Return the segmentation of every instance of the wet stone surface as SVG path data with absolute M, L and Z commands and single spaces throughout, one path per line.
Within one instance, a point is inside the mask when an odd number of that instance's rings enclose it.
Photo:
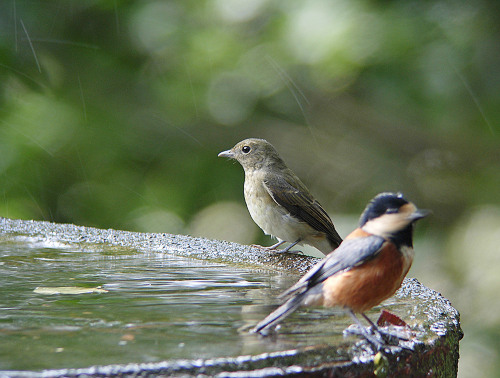
M 291 376 L 307 373 L 312 376 L 346 376 L 415 374 L 445 376 L 456 374 L 459 341 L 462 336 L 458 313 L 444 297 L 409 278 L 396 295 L 367 314 L 375 321 L 384 308 L 407 322 L 416 337 L 402 344 L 406 349 L 394 348 L 378 354 L 363 340 L 354 336 L 344 337 L 344 331 L 352 322 L 342 312 L 329 309 L 301 309 L 286 320 L 275 334 L 264 338 L 247 331 L 279 304 L 276 296 L 296 281 L 317 259 L 299 255 L 273 253 L 257 248 L 225 242 L 176 235 L 136 233 L 39 222 L 0 219 L 0 376 L 143 376 L 152 375 Z

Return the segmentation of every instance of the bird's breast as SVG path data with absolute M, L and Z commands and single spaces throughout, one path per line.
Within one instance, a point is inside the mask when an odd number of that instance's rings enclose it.
M 337 274 L 325 280 L 323 285 L 324 305 L 328 307 L 339 306 L 349 308 L 357 312 L 363 312 L 377 305 L 394 294 L 401 284 L 411 265 L 413 249 L 408 248 L 403 251 L 398 250 L 393 243 L 385 242 L 382 251 L 375 257 L 360 265 Z
M 286 241 L 295 241 L 303 235 L 310 231 L 310 226 L 293 217 L 284 207 L 276 203 L 265 188 L 263 183 L 265 175 L 261 175 L 257 172 L 245 176 L 244 192 L 245 200 L 250 214 L 255 223 L 267 234 Z

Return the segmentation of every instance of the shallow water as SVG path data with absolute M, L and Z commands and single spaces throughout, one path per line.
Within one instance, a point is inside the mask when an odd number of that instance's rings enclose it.
M 332 311 L 318 310 L 302 311 L 290 318 L 292 323 L 301 325 L 301 333 L 284 331 L 278 339 L 264 338 L 248 333 L 248 329 L 274 308 L 276 295 L 296 281 L 297 277 L 273 271 L 204 261 L 160 253 L 150 253 L 103 245 L 80 245 L 51 242 L 33 237 L 0 237 L 0 370 L 34 370 L 83 367 L 98 365 L 150 362 L 177 359 L 210 358 L 262 353 L 321 343 L 342 343 L 342 330 L 349 324 L 349 319 L 331 321 Z M 84 294 L 42 294 L 35 291 L 40 287 L 46 288 L 65 287 L 102 288 L 108 292 Z M 324 318 L 328 327 L 320 333 L 307 327 L 317 318 Z

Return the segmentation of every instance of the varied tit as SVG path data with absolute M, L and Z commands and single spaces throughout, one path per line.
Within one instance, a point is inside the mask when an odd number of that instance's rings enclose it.
M 388 193 L 380 193 L 368 204 L 360 218 L 359 227 L 349 234 L 337 249 L 315 265 L 294 285 L 281 295 L 287 299 L 285 303 L 269 315 L 252 330 L 261 333 L 278 323 L 302 305 L 311 306 L 339 307 L 345 309 L 362 329 L 362 334 L 373 344 L 381 345 L 380 340 L 363 327 L 355 313 L 361 314 L 370 324 L 374 332 L 380 333 L 375 325 L 364 313 L 393 295 L 399 287 L 411 266 L 414 255 L 412 239 L 414 225 L 416 221 L 428 215 L 429 211 L 419 209 L 400 194 Z

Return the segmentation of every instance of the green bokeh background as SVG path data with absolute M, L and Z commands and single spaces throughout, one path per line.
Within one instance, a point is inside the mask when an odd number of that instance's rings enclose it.
M 352 230 L 367 201 L 380 191 L 399 190 L 419 206 L 435 211 L 432 217 L 418 224 L 415 263 L 409 274 L 448 297 L 461 312 L 465 337 L 461 344 L 460 377 L 500 377 L 500 273 L 500 4 L 495 0 L 443 1 L 296 0 L 60 1 L 7 0 L 0 3 L 0 216 L 140 231 L 182 233 L 249 243 L 271 243 L 253 224 L 245 208 L 242 190 L 243 172 L 240 166 L 216 157 L 217 153 L 250 136 L 269 140 L 330 213 L 342 237 Z

